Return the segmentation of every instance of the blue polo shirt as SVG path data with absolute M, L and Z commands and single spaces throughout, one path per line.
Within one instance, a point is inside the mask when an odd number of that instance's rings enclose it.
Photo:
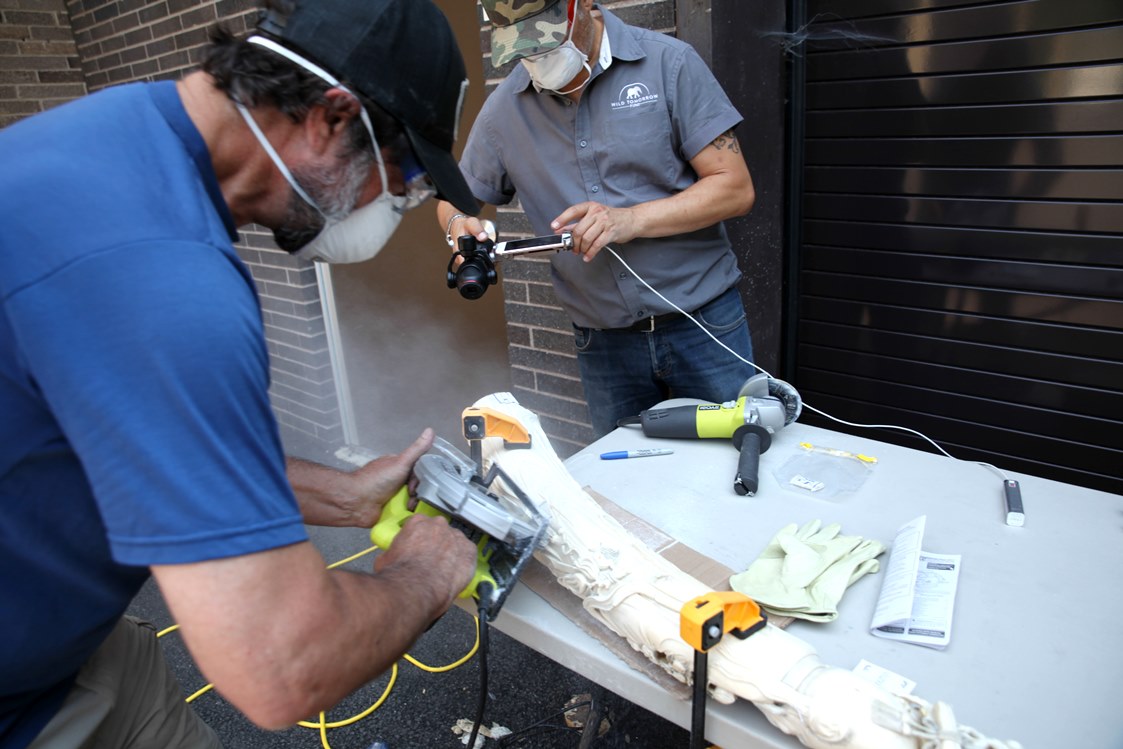
M 459 166 L 477 199 L 496 205 L 508 204 L 516 194 L 537 235 L 553 234 L 549 223 L 568 207 L 588 200 L 619 208 L 672 196 L 693 185 L 697 177 L 689 163 L 702 149 L 743 120 L 705 64 L 690 45 L 666 35 L 627 25 L 601 7 L 612 58 L 607 69 L 598 62 L 577 106 L 562 96 L 536 92 L 525 69 L 519 64 L 487 99 L 466 143 Z M 616 247 L 625 261 L 655 288 L 683 309 L 692 312 L 732 286 L 741 276 L 722 223 L 673 237 L 640 238 Z M 644 317 L 670 312 L 674 309 L 648 290 L 608 252 L 602 252 L 589 264 L 570 252 L 551 255 L 553 280 L 558 299 L 577 325 L 596 328 L 625 327 Z
M 237 236 L 203 141 L 180 102 L 173 82 L 115 87 L 0 130 L 0 406 L 0 747 L 25 747 L 55 713 L 79 668 L 106 637 L 156 564 L 186 563 L 254 552 L 306 540 L 306 532 L 284 471 L 284 457 L 268 398 L 268 359 L 253 279 L 230 245 Z

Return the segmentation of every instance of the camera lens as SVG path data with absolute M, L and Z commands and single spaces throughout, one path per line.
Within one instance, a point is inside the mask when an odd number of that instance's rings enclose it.
M 489 284 L 488 271 L 478 260 L 473 259 L 463 263 L 457 273 L 456 286 L 462 296 L 467 299 L 472 300 L 480 298 L 485 292 Z

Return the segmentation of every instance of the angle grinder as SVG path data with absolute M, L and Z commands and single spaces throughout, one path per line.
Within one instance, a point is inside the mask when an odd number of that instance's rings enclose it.
M 734 480 L 734 490 L 741 496 L 754 496 L 758 488 L 759 456 L 770 448 L 773 433 L 798 419 L 802 409 L 802 402 L 798 392 L 788 383 L 765 374 L 758 374 L 749 378 L 740 389 L 737 399 L 719 404 L 711 403 L 694 406 L 675 406 L 642 411 L 637 418 L 620 422 L 624 426 L 638 422 L 646 436 L 659 438 L 690 439 L 730 439 L 740 454 L 737 473 Z

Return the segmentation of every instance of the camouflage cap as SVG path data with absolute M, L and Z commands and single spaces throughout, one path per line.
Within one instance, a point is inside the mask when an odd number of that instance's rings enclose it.
M 492 64 L 498 67 L 512 60 L 546 52 L 565 42 L 568 31 L 568 0 L 480 0 L 491 23 Z

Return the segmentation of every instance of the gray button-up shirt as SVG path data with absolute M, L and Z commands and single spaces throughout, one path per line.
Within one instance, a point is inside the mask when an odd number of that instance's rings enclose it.
M 606 70 L 598 63 L 578 104 L 552 94 L 535 92 L 525 69 L 519 64 L 488 98 L 469 135 L 459 166 L 477 199 L 497 206 L 511 201 L 516 193 L 537 235 L 553 234 L 549 223 L 570 206 L 589 200 L 620 208 L 671 196 L 693 185 L 698 178 L 688 162 L 708 144 L 742 120 L 702 59 L 689 45 L 672 37 L 627 25 L 601 8 L 613 60 Z M 655 289 L 686 311 L 693 311 L 731 287 L 741 276 L 721 222 L 711 227 L 672 237 L 638 239 L 614 247 L 627 264 Z M 551 255 L 553 282 L 559 300 L 577 326 L 597 328 L 625 327 L 645 317 L 674 310 L 645 287 L 606 249 L 589 264 L 570 252 Z

